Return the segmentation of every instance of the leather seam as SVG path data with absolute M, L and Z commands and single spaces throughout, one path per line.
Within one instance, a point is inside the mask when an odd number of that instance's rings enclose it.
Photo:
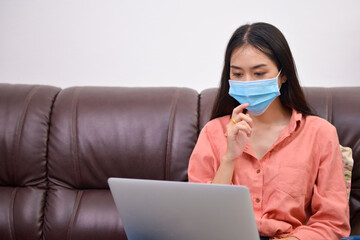
M 35 86 L 30 89 L 30 90 L 25 99 L 20 117 L 17 123 L 15 133 L 12 156 L 12 180 L 14 185 L 16 185 L 17 180 L 16 169 L 16 165 L 17 159 L 19 155 L 20 149 L 20 145 L 22 137 L 23 132 L 24 124 L 28 110 L 28 107 L 30 102 L 32 98 L 39 88 L 39 86 Z
M 326 120 L 331 123 L 332 121 L 332 96 L 331 92 L 329 88 L 327 88 L 326 91 Z
M 9 217 L 9 225 L 10 235 L 11 239 L 15 240 L 16 238 L 15 234 L 14 217 L 14 209 L 15 199 L 17 192 L 18 188 L 15 188 L 12 193 L 11 196 L 10 200 Z
M 67 238 L 65 239 L 71 240 L 72 228 L 73 230 L 74 223 L 77 216 L 80 203 L 83 195 L 83 191 L 81 190 L 80 189 L 77 193 L 75 201 L 74 206 L 70 220 L 68 228 Z
M 329 121 L 329 116 L 328 118 L 329 112 L 328 114 L 329 110 L 328 104 L 329 96 L 328 89 L 325 89 L 325 119 Z
M 46 180 L 45 193 L 44 197 L 44 201 L 42 209 L 42 213 L 41 234 L 41 239 L 45 239 L 44 234 L 45 236 L 45 220 L 46 222 L 45 215 L 46 207 L 48 200 L 50 188 L 49 185 L 50 182 L 49 177 L 49 168 L 48 164 L 49 156 L 49 148 L 50 130 L 51 120 L 55 102 L 61 90 L 58 91 L 58 92 L 53 95 L 51 103 L 49 112 L 48 125 L 47 137 L 46 146 L 46 153 L 45 157 L 46 161 L 45 167 L 46 171 L 46 177 L 45 175 Z
M 201 93 L 198 94 L 197 105 L 197 136 L 199 136 L 200 132 L 201 123 L 199 122 L 201 121 L 200 116 L 202 109 L 201 104 L 202 106 L 202 97 Z
M 80 169 L 78 155 L 78 145 L 77 138 L 78 128 L 77 124 L 78 106 L 78 100 L 79 88 L 75 88 L 74 95 L 72 101 L 72 107 L 71 105 L 72 111 L 71 134 L 71 151 L 72 155 L 75 178 L 76 186 L 79 187 L 80 181 Z
M 329 122 L 332 123 L 333 121 L 333 105 L 332 103 L 333 99 L 332 92 L 329 88 L 328 90 L 329 96 L 328 101 L 329 105 L 328 103 L 329 111 Z
M 171 144 L 172 142 L 175 118 L 176 108 L 177 102 L 180 94 L 180 89 L 177 89 L 173 97 L 171 102 L 171 106 L 169 118 L 169 123 L 167 135 L 166 146 L 165 168 L 165 174 L 164 172 L 165 180 L 166 180 L 170 179 L 170 175 L 171 157 L 172 148 Z

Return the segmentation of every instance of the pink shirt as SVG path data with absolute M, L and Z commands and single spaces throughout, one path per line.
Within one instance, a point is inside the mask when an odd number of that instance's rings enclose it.
M 325 120 L 314 116 L 305 116 L 293 110 L 290 122 L 273 145 L 259 161 L 255 156 L 248 142 L 243 153 L 237 162 L 232 181 L 233 185 L 244 185 L 249 188 L 251 195 L 258 229 L 261 236 L 280 237 L 293 236 L 303 240 L 337 240 L 350 234 L 349 213 L 343 166 L 336 129 Z M 230 120 L 230 116 L 225 116 L 208 122 L 201 132 L 197 143 L 190 158 L 188 173 L 190 182 L 211 183 L 220 164 L 220 160 L 226 151 L 227 143 L 225 134 L 227 125 Z

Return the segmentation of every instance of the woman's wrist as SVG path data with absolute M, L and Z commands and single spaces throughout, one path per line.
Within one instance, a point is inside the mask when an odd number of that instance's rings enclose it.
M 238 159 L 230 154 L 226 153 L 225 154 L 221 159 L 221 163 L 231 164 L 235 164 L 236 163 L 236 159 Z
M 219 168 L 218 168 L 213 180 L 212 183 L 219 184 L 231 184 L 235 166 L 236 160 L 237 159 L 232 160 L 224 156 L 221 158 L 221 162 Z

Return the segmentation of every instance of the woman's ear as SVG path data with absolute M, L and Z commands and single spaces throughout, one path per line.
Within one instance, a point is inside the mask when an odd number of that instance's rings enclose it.
M 286 82 L 287 80 L 287 76 L 284 74 L 280 74 L 280 81 L 282 84 Z

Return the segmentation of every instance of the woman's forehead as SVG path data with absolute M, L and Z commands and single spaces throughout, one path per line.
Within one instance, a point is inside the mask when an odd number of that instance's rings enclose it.
M 238 48 L 233 51 L 230 60 L 230 65 L 233 66 L 240 68 L 254 68 L 254 67 L 259 65 L 268 66 L 276 66 L 274 62 L 265 54 L 251 45 L 245 45 Z

